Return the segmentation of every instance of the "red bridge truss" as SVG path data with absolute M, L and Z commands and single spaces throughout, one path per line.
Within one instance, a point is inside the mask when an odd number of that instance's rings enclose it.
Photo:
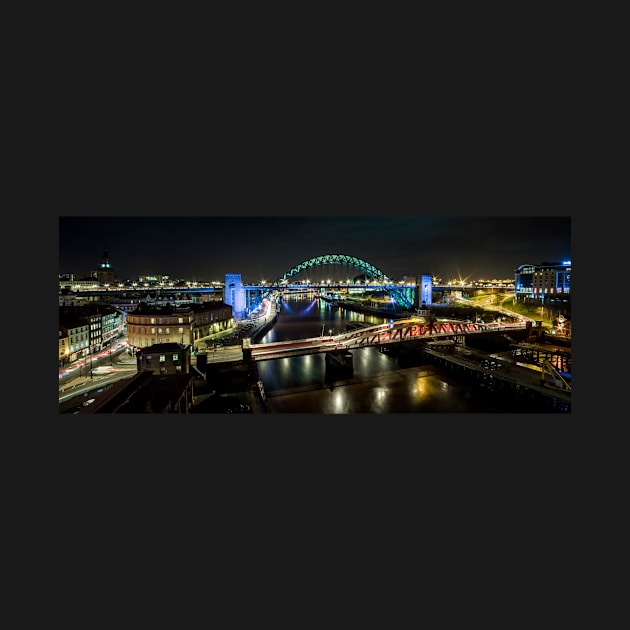
M 373 326 L 336 335 L 326 335 L 312 338 L 250 345 L 252 359 L 260 360 L 325 352 L 333 350 L 346 350 L 425 338 L 436 339 L 458 335 L 515 330 L 523 330 L 528 325 L 524 322 L 487 324 L 458 322 L 437 322 L 428 324 L 412 318 Z

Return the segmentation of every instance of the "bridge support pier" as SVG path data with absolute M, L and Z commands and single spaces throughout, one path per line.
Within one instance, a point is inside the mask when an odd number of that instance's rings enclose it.
M 325 357 L 326 367 L 335 370 L 353 373 L 353 354 L 346 350 L 334 350 L 325 352 Z

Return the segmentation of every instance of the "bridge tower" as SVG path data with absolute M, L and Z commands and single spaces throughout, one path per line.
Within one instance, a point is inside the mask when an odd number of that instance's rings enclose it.
M 243 318 L 245 312 L 246 292 L 241 280 L 241 274 L 233 273 L 225 275 L 224 302 L 232 307 L 233 317 L 238 320 Z
M 432 304 L 432 274 L 423 273 L 418 279 L 416 283 L 417 288 L 416 295 L 416 308 L 422 308 L 427 307 Z

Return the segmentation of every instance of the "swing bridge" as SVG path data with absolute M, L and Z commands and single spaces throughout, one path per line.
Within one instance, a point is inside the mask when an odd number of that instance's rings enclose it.
M 454 343 L 463 340 L 463 336 L 476 333 L 505 332 L 512 330 L 525 330 L 527 326 L 526 322 L 488 324 L 459 322 L 444 322 L 426 323 L 422 318 L 410 318 L 367 327 L 334 335 L 323 335 L 305 339 L 252 344 L 248 339 L 244 340 L 243 351 L 256 361 L 335 351 L 344 351 L 401 342 L 426 340 L 435 343 Z

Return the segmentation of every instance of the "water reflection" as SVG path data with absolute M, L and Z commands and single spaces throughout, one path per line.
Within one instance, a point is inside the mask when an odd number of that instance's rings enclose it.
M 327 365 L 324 353 L 258 362 L 258 371 L 265 388 L 272 411 L 283 412 L 350 413 L 388 413 L 395 407 L 408 412 L 409 399 L 418 399 L 417 374 L 411 375 L 413 387 L 408 384 L 405 396 L 396 390 L 406 381 L 395 375 L 393 381 L 387 383 L 382 379 L 391 377 L 401 368 L 397 360 L 381 352 L 375 347 L 352 349 L 353 370 L 349 372 L 339 372 Z M 282 341 L 340 333 L 359 323 L 371 325 L 392 321 L 382 317 L 347 311 L 323 302 L 296 296 L 283 302 L 278 322 L 260 342 Z
M 528 409 L 522 401 L 509 400 L 501 403 L 494 395 L 480 394 L 464 382 L 435 366 L 426 364 L 419 357 L 406 360 L 404 365 L 394 356 L 380 352 L 376 347 L 350 349 L 353 359 L 353 371 L 345 374 L 334 372 L 327 366 L 324 353 L 258 362 L 258 371 L 266 392 L 271 413 L 375 414 L 418 413 L 457 413 L 509 411 L 520 412 L 540 411 L 540 409 Z M 333 330 L 333 334 L 347 330 L 347 326 L 361 322 L 369 325 L 385 323 L 390 319 L 347 311 L 304 297 L 290 299 L 283 303 L 278 322 L 261 341 L 267 342 L 316 337 Z

